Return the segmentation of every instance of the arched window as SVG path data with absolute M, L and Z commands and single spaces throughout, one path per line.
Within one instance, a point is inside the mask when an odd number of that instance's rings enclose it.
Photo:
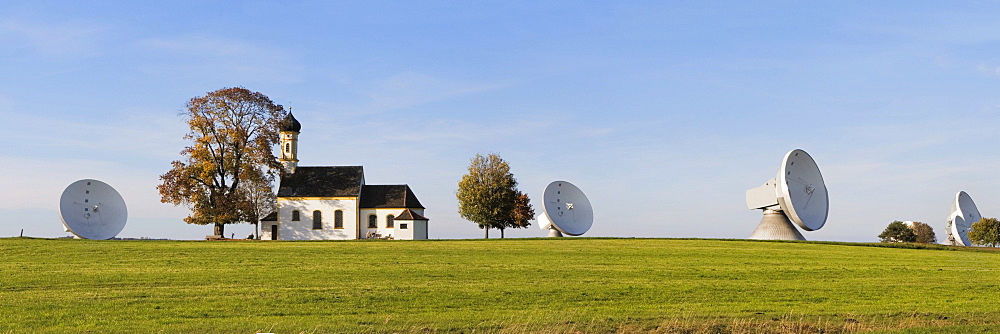
M 391 215 L 387 215 L 386 220 L 386 227 L 389 228 L 393 228 L 394 226 L 394 215 L 390 214 Z
M 337 210 L 335 211 L 334 224 L 334 228 L 339 228 L 337 229 L 343 228 L 343 211 L 341 210 Z
M 290 143 L 286 143 L 285 146 L 285 151 L 286 153 L 290 153 Z
M 292 210 L 292 221 L 300 221 L 300 213 L 298 210 L 294 210 L 293 212 Z
M 373 214 L 368 216 L 368 228 L 377 228 L 377 219 L 376 215 Z
M 322 229 L 322 216 L 321 211 L 317 210 L 316 210 L 314 211 L 313 212 L 313 229 Z

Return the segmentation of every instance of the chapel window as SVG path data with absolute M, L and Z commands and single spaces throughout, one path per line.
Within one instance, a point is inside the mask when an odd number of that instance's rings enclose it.
M 313 212 L 313 229 L 322 229 L 322 216 L 321 211 L 317 210 L 316 210 L 314 211 Z
M 300 221 L 300 213 L 298 210 L 294 210 L 293 212 L 292 210 L 292 221 Z
M 373 214 L 368 216 L 368 228 L 377 228 L 377 219 L 376 215 Z
M 339 228 L 337 229 L 343 228 L 343 211 L 341 210 L 337 210 L 335 211 L 334 222 L 334 228 Z
M 401 223 L 399 227 L 401 229 L 408 229 L 408 224 L 406 223 Z
M 386 216 L 386 227 L 389 228 L 394 228 L 394 215 L 390 215 L 392 214 Z

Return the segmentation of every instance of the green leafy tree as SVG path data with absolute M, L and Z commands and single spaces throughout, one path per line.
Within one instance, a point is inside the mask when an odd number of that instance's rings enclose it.
M 993 247 L 1000 245 L 1000 220 L 993 218 L 982 218 L 981 220 L 972 224 L 968 234 L 969 239 L 973 244 L 982 245 Z
M 881 242 L 889 243 L 902 242 L 916 242 L 916 236 L 911 228 L 901 221 L 892 221 L 878 237 L 880 238 Z
M 915 235 L 915 243 L 936 243 L 937 239 L 932 227 L 927 224 L 920 222 L 913 222 L 910 227 L 913 231 Z
M 528 220 L 533 219 L 534 213 L 528 197 L 517 189 L 517 182 L 510 170 L 510 165 L 496 154 L 491 154 L 484 156 L 477 154 L 471 161 L 468 170 L 468 174 L 461 176 L 456 194 L 459 204 L 458 210 L 461 217 L 475 223 L 485 231 L 485 238 L 489 238 L 489 229 L 500 229 L 502 239 L 506 228 L 521 228 L 529 226 Z
M 224 235 L 224 224 L 258 221 L 260 212 L 252 209 L 261 198 L 254 199 L 251 194 L 256 191 L 270 191 L 276 173 L 281 170 L 281 166 L 273 154 L 272 149 L 279 139 L 278 123 L 284 114 L 282 106 L 274 104 L 266 95 L 240 87 L 220 89 L 192 99 L 186 104 L 187 110 L 183 114 L 191 130 L 183 137 L 191 141 L 191 145 L 184 148 L 180 153 L 185 159 L 172 162 L 172 168 L 160 177 L 162 183 L 157 186 L 162 202 L 188 206 L 192 212 L 183 220 L 190 224 L 208 225 L 214 223 L 214 235 Z

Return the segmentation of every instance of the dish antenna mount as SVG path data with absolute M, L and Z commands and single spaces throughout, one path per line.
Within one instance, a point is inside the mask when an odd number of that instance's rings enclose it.
M 947 229 L 948 237 L 948 244 L 958 246 L 970 246 L 973 244 L 969 241 L 968 234 L 972 224 L 982 219 L 982 217 L 976 205 L 969 194 L 963 191 L 959 191 L 956 195 L 951 208 L 951 212 L 948 217 L 948 225 Z
M 127 210 L 125 202 L 121 195 L 111 186 L 101 181 L 90 179 L 83 179 L 70 184 L 61 195 L 59 207 L 60 211 L 60 217 L 66 231 L 72 233 L 79 238 L 104 240 L 112 238 L 122 231 L 127 220 Z
M 565 234 L 573 236 L 578 236 L 584 234 L 593 226 L 593 212 L 591 204 L 583 192 L 576 186 L 566 181 L 554 181 L 545 188 L 543 195 L 543 211 L 538 220 L 540 229 L 549 230 L 548 237 L 561 237 Z
M 786 154 L 776 177 L 766 181 L 764 185 L 746 191 L 746 202 L 749 209 L 762 209 L 764 215 L 760 223 L 751 235 L 749 239 L 784 240 L 805 240 L 801 233 L 790 223 L 793 222 L 804 230 L 813 231 L 823 227 L 828 217 L 828 193 L 820 171 L 816 163 L 808 153 L 800 149 L 793 149 Z

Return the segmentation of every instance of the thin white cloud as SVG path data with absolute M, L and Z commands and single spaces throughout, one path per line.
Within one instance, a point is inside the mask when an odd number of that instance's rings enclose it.
M 976 69 L 981 73 L 991 76 L 1000 76 L 1000 67 L 983 64 L 979 64 Z
M 103 34 L 108 29 L 102 25 L 86 22 L 66 22 L 55 24 L 28 23 L 14 20 L 0 21 L 0 42 L 4 42 L 9 47 L 24 44 L 43 54 L 50 55 L 71 55 L 75 56 L 86 55 L 95 55 L 100 53 L 99 41 Z
M 131 110 L 122 117 L 114 118 L 110 115 L 87 119 L 83 121 L 79 119 L 62 118 L 24 112 L 4 111 L 0 97 L 0 116 L 14 126 L 0 126 L 5 133 L 16 142 L 31 143 L 34 148 L 43 148 L 50 153 L 71 150 L 97 152 L 110 156 L 130 155 L 160 159 L 174 159 L 185 144 L 182 138 L 187 130 L 183 121 L 175 114 L 135 109 Z M 53 134 L 48 136 L 39 136 L 40 133 Z
M 227 81 L 244 82 L 261 82 L 294 83 L 300 81 L 303 68 L 291 53 L 279 47 L 205 34 L 197 34 L 162 38 L 145 39 L 139 42 L 139 47 L 157 55 L 150 58 L 157 60 L 148 62 L 142 69 L 147 73 L 153 75 L 173 75 L 180 73 L 207 78 L 215 78 Z
M 478 142 L 496 140 L 502 138 L 523 136 L 530 133 L 540 132 L 544 129 L 551 127 L 554 123 L 535 120 L 516 120 L 504 123 L 482 123 L 448 119 L 441 119 L 421 125 L 414 125 L 413 131 L 406 131 L 388 134 L 381 139 L 389 141 L 428 142 L 445 141 Z
M 335 110 L 341 115 L 367 116 L 368 115 L 399 110 L 435 102 L 443 101 L 468 95 L 500 89 L 507 86 L 507 84 L 475 82 L 442 78 L 415 72 L 403 72 L 375 81 L 366 88 L 356 88 L 360 84 L 354 83 L 350 90 L 356 90 L 359 102 L 334 104 L 320 103 L 316 106 L 320 110 Z
M 502 85 L 471 83 L 445 80 L 412 72 L 398 74 L 387 79 L 370 96 L 372 102 L 370 107 L 377 111 L 383 111 L 400 109 L 416 105 L 428 103 L 473 93 L 481 92 L 500 88 Z

